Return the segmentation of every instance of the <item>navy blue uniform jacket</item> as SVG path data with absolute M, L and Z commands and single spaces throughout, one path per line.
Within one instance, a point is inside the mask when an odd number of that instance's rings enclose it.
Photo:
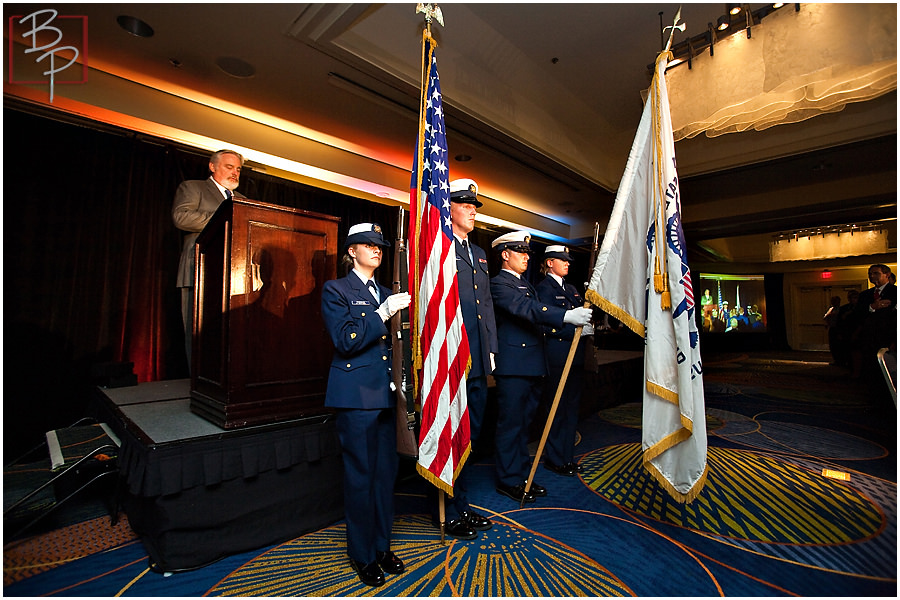
M 542 376 L 547 374 L 542 324 L 562 329 L 565 310 L 542 302 L 537 298 L 534 289 L 528 282 L 502 270 L 498 275 L 491 280 L 491 289 L 497 323 L 498 351 L 494 375 L 503 376 Z
M 326 327 L 331 337 L 335 349 L 330 369 L 325 402 L 325 406 L 337 408 L 372 409 L 392 408 L 396 401 L 390 389 L 391 372 L 391 348 L 389 332 L 386 325 L 375 311 L 379 307 L 375 299 L 356 274 L 351 271 L 345 278 L 325 282 L 322 294 L 322 312 Z M 388 288 L 378 285 L 382 301 L 392 293 Z
M 490 374 L 491 370 L 489 353 L 498 354 L 497 330 L 491 293 L 488 262 L 484 250 L 470 242 L 474 264 L 459 241 L 455 240 L 457 259 L 457 275 L 461 309 L 464 320 L 464 326 L 472 343 L 472 332 L 477 331 L 479 336 L 481 365 L 473 364 L 470 376 L 474 377 Z M 476 349 L 472 348 L 472 354 L 476 357 Z
M 560 286 L 550 274 L 536 286 L 537 295 L 542 302 L 567 310 L 584 306 L 584 300 L 574 285 L 563 281 L 564 287 Z M 576 329 L 574 325 L 566 323 L 562 327 L 544 326 L 547 343 L 547 359 L 549 367 L 563 370 Z M 582 365 L 584 352 L 583 344 L 578 344 L 572 365 Z

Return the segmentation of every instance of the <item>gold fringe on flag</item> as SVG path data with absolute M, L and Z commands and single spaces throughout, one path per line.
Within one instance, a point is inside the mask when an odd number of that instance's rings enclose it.
M 704 471 L 697 481 L 687 493 L 683 493 L 677 490 L 659 471 L 649 460 L 645 454 L 643 460 L 643 466 L 658 484 L 666 490 L 670 496 L 677 502 L 683 504 L 688 504 L 697 498 L 704 488 L 708 476 L 709 468 L 708 464 L 704 467 Z
M 688 492 L 684 493 L 678 491 L 656 467 L 651 461 L 676 445 L 689 439 L 692 434 L 693 425 L 691 421 L 682 415 L 681 419 L 683 427 L 668 436 L 644 452 L 642 462 L 644 467 L 649 473 L 669 494 L 678 503 L 690 503 L 697 497 L 704 487 L 708 472 L 708 464 L 704 467 L 704 471 Z
M 585 299 L 592 304 L 596 306 L 618 320 L 635 333 L 642 337 L 645 337 L 645 329 L 644 324 L 638 321 L 624 309 L 614 304 L 605 298 L 601 297 L 594 289 L 588 289 L 585 294 Z
M 425 479 L 446 493 L 452 498 L 454 489 L 445 482 L 418 462 L 416 468 L 418 473 Z M 462 456 L 458 462 L 454 473 L 453 480 L 456 481 L 471 452 L 471 442 L 466 448 Z
M 646 390 L 677 406 L 679 401 L 678 398 L 678 394 L 653 382 L 647 381 L 646 384 Z

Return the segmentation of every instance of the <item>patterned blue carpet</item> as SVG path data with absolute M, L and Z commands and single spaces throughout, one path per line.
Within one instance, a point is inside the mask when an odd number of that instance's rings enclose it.
M 706 368 L 706 400 L 710 450 L 708 483 L 698 499 L 689 505 L 675 504 L 643 470 L 640 459 L 640 405 L 629 402 L 597 413 L 580 422 L 577 458 L 585 468 L 582 476 L 569 479 L 539 468 L 536 478 L 550 493 L 524 508 L 494 491 L 491 457 L 474 461 L 473 499 L 479 510 L 493 519 L 494 527 L 472 543 L 449 539 L 443 546 L 430 522 L 424 482 L 412 475 L 398 482 L 393 549 L 405 562 L 408 570 L 377 589 L 361 585 L 346 560 L 343 522 L 276 546 L 232 556 L 204 568 L 167 576 L 149 571 L 146 551 L 123 524 L 111 531 L 107 518 L 98 518 L 85 529 L 52 532 L 4 549 L 4 594 L 16 596 L 483 596 L 897 596 L 896 410 L 893 404 L 869 400 L 826 363 L 759 362 L 739 356 Z M 68 538 L 72 547 L 61 552 L 58 547 Z M 94 539 L 94 546 L 74 542 Z M 824 475 L 840 473 L 844 480 Z

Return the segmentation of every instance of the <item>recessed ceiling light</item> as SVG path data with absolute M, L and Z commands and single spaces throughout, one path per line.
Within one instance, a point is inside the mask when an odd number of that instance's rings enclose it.
M 255 67 L 247 62 L 235 57 L 220 57 L 215 60 L 217 66 L 224 72 L 232 77 L 241 78 L 249 78 L 255 76 Z
M 471 160 L 472 158 L 470 155 L 460 154 L 454 157 L 456 161 L 461 162 L 467 162 Z
M 130 34 L 140 37 L 148 38 L 154 36 L 154 30 L 149 24 L 137 18 L 125 15 L 121 15 L 116 18 L 118 25 Z

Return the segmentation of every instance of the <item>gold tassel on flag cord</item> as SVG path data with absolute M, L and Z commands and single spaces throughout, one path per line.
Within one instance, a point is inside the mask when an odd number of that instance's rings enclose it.
M 663 187 L 665 183 L 663 179 L 664 168 L 661 144 L 661 116 L 659 108 L 660 96 L 660 90 L 658 78 L 654 76 L 653 85 L 653 90 L 650 101 L 657 103 L 656 117 L 653 124 L 656 155 L 656 177 L 654 183 L 654 207 L 656 223 L 656 246 L 657 250 L 654 268 L 654 290 L 661 294 L 660 305 L 662 310 L 667 310 L 671 308 L 671 295 L 668 283 L 668 275 L 665 243 L 663 239 L 665 228 L 665 206 L 663 200 Z M 659 53 L 656 64 L 665 57 L 671 57 L 673 53 L 669 51 Z

